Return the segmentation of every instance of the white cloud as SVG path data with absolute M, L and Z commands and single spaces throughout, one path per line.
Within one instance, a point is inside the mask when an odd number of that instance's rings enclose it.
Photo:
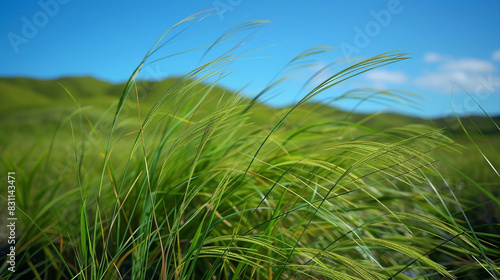
M 376 70 L 372 70 L 366 74 L 366 78 L 372 83 L 374 87 L 379 88 L 385 88 L 390 84 L 402 84 L 407 82 L 408 81 L 408 77 L 407 76 L 404 72 L 398 71 Z
M 440 71 L 426 74 L 414 80 L 415 84 L 420 87 L 430 89 L 434 91 L 444 93 L 446 94 L 451 92 L 452 87 L 455 87 L 455 91 L 458 86 L 462 87 L 466 90 L 469 91 L 473 90 L 475 86 L 479 83 L 479 76 L 473 76 L 465 72 L 461 71 L 444 72 Z
M 442 65 L 442 68 L 447 71 L 460 71 L 481 72 L 492 72 L 496 70 L 494 64 L 488 61 L 475 59 L 461 59 L 459 60 L 453 60 L 446 63 Z
M 480 90 L 491 90 L 492 86 L 484 83 L 488 80 L 498 80 L 497 70 L 494 64 L 490 61 L 471 58 L 466 58 L 456 59 L 452 57 L 434 53 L 427 53 L 424 57 L 424 61 L 428 63 L 434 63 L 430 66 L 432 70 L 413 80 L 414 84 L 422 88 L 432 90 L 432 91 L 446 94 L 451 92 L 452 88 L 456 91 L 461 91 L 460 87 L 469 92 L 474 92 Z M 494 90 L 499 90 L 496 86 Z
M 495 51 L 494 51 L 492 55 L 492 59 L 495 61 L 500 61 L 500 49 L 499 49 Z
M 440 54 L 432 52 L 427 52 L 429 53 L 424 54 L 424 61 L 429 63 L 433 63 L 443 61 L 448 59 L 448 57 L 440 55 Z

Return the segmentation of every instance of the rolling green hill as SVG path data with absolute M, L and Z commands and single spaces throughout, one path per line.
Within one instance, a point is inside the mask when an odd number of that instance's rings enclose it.
M 46 259 L 58 259 L 45 268 L 60 274 L 67 262 L 78 269 L 67 268 L 71 275 L 106 262 L 111 269 L 102 275 L 114 273 L 116 267 L 125 275 L 132 275 L 134 263 L 143 265 L 148 270 L 143 274 L 156 273 L 142 259 L 160 264 L 158 253 L 151 253 L 151 261 L 139 252 L 160 252 L 159 240 L 174 250 L 179 262 L 189 262 L 193 259 L 182 257 L 197 252 L 207 263 L 198 262 L 200 276 L 209 268 L 226 263 L 234 272 L 264 256 L 259 279 L 267 279 L 273 268 L 296 260 L 305 263 L 304 275 L 322 275 L 330 272 L 328 279 L 369 279 L 369 272 L 381 279 L 388 279 L 383 270 L 359 255 L 357 242 L 349 236 L 353 230 L 395 276 L 406 269 L 404 265 L 416 259 L 445 276 L 450 273 L 441 265 L 453 261 L 445 268 L 459 275 L 475 275 L 485 267 L 482 263 L 476 264 L 480 252 L 467 259 L 474 246 L 470 228 L 487 244 L 499 236 L 499 191 L 497 167 L 500 163 L 500 133 L 495 124 L 500 122 L 500 117 L 475 116 L 470 118 L 428 120 L 390 113 L 371 115 L 345 112 L 322 103 L 304 103 L 289 115 L 290 108 L 273 108 L 257 102 L 246 114 L 242 114 L 249 103 L 226 89 L 196 80 L 169 78 L 158 82 L 140 81 L 132 88 L 119 114 L 115 113 L 126 84 L 112 84 L 89 77 L 69 77 L 53 80 L 40 80 L 24 78 L 0 78 L 0 152 L 0 174 L 16 171 L 18 208 L 27 214 L 19 219 L 20 244 L 29 244 L 18 251 L 31 262 L 22 266 L 27 271 L 43 265 Z M 89 252 L 118 252 L 116 259 L 104 262 L 85 255 Z M 336 277 L 338 267 L 362 278 Z M 496 248 L 486 247 L 488 256 L 495 261 L 500 253 Z M 318 260 L 318 266 L 307 265 L 308 260 Z
M 20 157 L 24 151 L 35 145 L 47 146 L 49 142 L 51 134 L 62 122 L 65 129 L 66 137 L 70 138 L 68 116 L 79 111 L 78 107 L 64 88 L 71 93 L 83 109 L 91 122 L 95 123 L 107 113 L 109 123 L 125 84 L 113 84 L 90 77 L 66 77 L 53 80 L 41 80 L 26 78 L 0 78 L 0 129 L 10 132 L 10 137 L 1 139 L 2 149 L 17 148 Z M 422 124 L 442 129 L 456 140 L 471 148 L 474 146 L 456 118 L 424 119 L 391 113 L 372 115 L 346 112 L 322 103 L 309 102 L 303 105 L 290 117 L 290 121 L 306 126 L 312 125 L 311 131 L 321 132 L 321 126 L 315 128 L 315 125 L 325 122 L 343 126 L 361 126 L 368 132 L 378 132 L 395 127 L 400 127 L 411 124 Z M 461 118 L 462 124 L 471 138 L 475 139 L 482 148 L 490 146 L 500 150 L 500 132 L 487 116 L 473 116 L 469 118 Z M 137 91 L 140 103 L 141 116 L 143 121 L 149 111 L 162 96 L 178 79 L 174 77 L 157 82 L 143 81 L 137 83 Z M 272 128 L 283 114 L 284 110 L 273 108 L 257 102 L 252 108 L 251 121 L 259 125 Z M 221 100 L 225 100 L 235 94 L 221 87 L 215 86 L 200 104 L 195 118 L 199 119 L 213 111 Z M 125 119 L 130 118 L 130 121 L 124 121 L 121 127 L 124 133 L 136 130 L 138 123 L 132 119 L 137 116 L 136 94 L 131 92 L 125 105 L 125 114 L 120 115 Z M 488 178 L 483 175 L 486 171 L 477 164 L 473 166 L 469 163 L 485 161 L 476 151 L 468 149 L 466 153 L 474 155 L 466 161 L 459 161 L 458 165 L 473 171 L 479 179 L 492 180 L 491 173 Z M 165 115 L 172 114 L 169 102 L 164 100 L 160 109 Z M 205 90 L 209 85 L 199 84 L 188 90 L 194 93 Z M 500 123 L 500 115 L 492 118 L 493 122 Z M 195 104 L 201 100 L 189 99 L 185 101 Z M 484 142 L 486 136 L 488 141 Z
M 49 142 L 51 133 L 62 123 L 65 128 L 66 137 L 70 137 L 68 117 L 80 110 L 65 89 L 70 92 L 83 109 L 92 123 L 105 120 L 109 123 L 114 112 L 119 98 L 125 86 L 124 84 L 113 84 L 90 77 L 66 77 L 53 80 L 41 80 L 26 78 L 0 78 L 0 129 L 10 132 L 10 137 L 1 139 L 3 149 L 16 147 L 20 156 L 27 149 L 37 144 L 45 147 Z M 321 126 L 315 128 L 316 124 L 327 122 L 343 126 L 361 126 L 368 132 L 378 132 L 395 127 L 400 127 L 411 124 L 423 124 L 442 129 L 457 141 L 465 142 L 469 147 L 473 146 L 456 118 L 424 119 L 390 113 L 371 115 L 346 112 L 322 103 L 309 102 L 303 105 L 290 117 L 290 121 L 306 126 L 313 125 L 312 131 L 321 132 Z M 140 104 L 141 114 L 143 121 L 149 111 L 168 89 L 177 82 L 178 78 L 169 78 L 158 82 L 142 81 L 137 83 L 137 93 Z M 487 116 L 473 116 L 461 120 L 464 127 L 473 139 L 484 139 L 487 135 L 488 143 L 479 142 L 479 145 L 491 145 L 500 149 L 500 132 Z M 215 86 L 203 101 L 188 98 L 184 101 L 193 105 L 199 102 L 198 111 L 193 121 L 200 119 L 214 110 L 222 100 L 228 99 L 235 94 L 221 87 Z M 285 109 L 273 108 L 257 102 L 253 107 L 250 116 L 253 123 L 271 128 L 278 122 Z M 120 116 L 126 120 L 121 127 L 124 133 L 136 130 L 138 123 L 133 118 L 137 116 L 136 94 L 131 92 L 125 105 L 125 111 Z M 169 100 L 162 100 L 160 110 L 166 115 L 172 114 Z M 193 96 L 196 92 L 205 91 L 208 85 L 199 84 L 189 89 Z M 483 161 L 478 152 L 472 161 Z M 500 116 L 495 116 L 492 120 L 500 124 Z M 461 162 L 461 165 L 468 167 L 468 162 Z M 476 173 L 483 173 L 479 167 Z
M 52 109 L 63 106 L 71 106 L 75 109 L 77 108 L 66 91 L 65 87 L 83 106 L 89 105 L 102 108 L 106 108 L 118 99 L 124 88 L 124 84 L 113 84 L 90 77 L 65 77 L 53 80 L 42 80 L 27 78 L 0 78 L 0 116 L 4 119 L 10 114 L 16 115 L 21 112 Z M 462 130 L 452 118 L 446 118 L 427 120 L 391 113 L 385 113 L 367 121 L 366 124 L 376 129 L 382 129 L 412 123 L 433 124 L 437 127 L 448 128 L 451 132 L 460 134 Z M 370 116 L 365 114 L 352 114 L 348 116 L 345 112 L 327 105 L 318 103 L 306 103 L 299 109 L 308 116 L 309 120 L 324 119 L 358 122 Z M 170 78 L 157 82 L 144 81 L 136 83 L 141 105 L 144 110 L 150 109 L 166 90 L 176 82 L 178 78 Z M 216 105 L 223 95 L 233 95 L 229 90 L 216 86 L 204 102 L 201 108 L 210 108 Z M 472 120 L 483 133 L 490 134 L 498 133 L 486 116 L 473 116 Z M 269 116 L 278 110 L 259 103 L 255 106 L 260 116 L 254 116 L 256 120 L 265 121 L 269 120 Z M 475 130 L 475 126 L 470 123 L 465 123 L 467 129 Z M 207 85 L 199 85 L 192 90 L 198 90 Z M 130 96 L 130 101 L 135 102 L 135 94 Z M 496 122 L 500 121 L 500 115 L 493 118 Z

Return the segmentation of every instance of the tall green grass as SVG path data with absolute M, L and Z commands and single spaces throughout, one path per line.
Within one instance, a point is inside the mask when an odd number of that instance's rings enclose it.
M 498 278 L 499 249 L 494 242 L 500 236 L 481 232 L 481 226 L 470 223 L 449 179 L 440 175 L 439 164 L 452 161 L 462 149 L 440 129 L 413 124 L 381 130 L 344 119 L 314 118 L 315 104 L 303 110 L 303 105 L 326 90 L 367 71 L 410 58 L 406 53 L 388 52 L 360 61 L 319 83 L 294 105 L 284 109 L 268 111 L 266 122 L 257 121 L 259 101 L 271 87 L 285 80 L 279 77 L 252 100 L 240 94 L 213 94 L 217 83 L 227 75 L 226 67 L 236 59 L 232 49 L 194 69 L 168 87 L 147 112 L 139 103 L 136 79 L 141 69 L 156 59 L 153 55 L 179 37 L 183 28 L 206 15 L 202 13 L 185 19 L 165 33 L 151 49 L 129 79 L 118 102 L 99 118 L 89 117 L 87 109 L 76 98 L 77 92 L 67 92 L 75 103 L 75 112 L 61 121 L 53 136 L 50 148 L 32 165 L 24 161 L 35 156 L 29 153 L 20 160 L 4 155 L 1 162 L 5 170 L 16 170 L 19 182 L 18 211 L 22 228 L 18 242 L 18 271 L 13 274 L 1 271 L 6 279 L 187 279 L 472 279 Z M 47 171 L 61 131 L 70 128 L 73 163 L 53 174 Z M 260 26 L 263 21 L 252 21 L 233 27 L 207 48 L 204 57 L 219 45 Z M 302 67 L 307 59 L 331 49 L 321 47 L 308 50 L 291 60 L 283 72 L 286 79 L 289 70 Z M 377 95 L 394 100 L 407 98 L 406 94 L 380 91 Z M 137 112 L 123 116 L 124 107 Z M 89 151 L 89 143 L 98 149 Z M 489 193 L 478 183 L 477 188 Z M 111 126 L 103 126 L 107 119 Z

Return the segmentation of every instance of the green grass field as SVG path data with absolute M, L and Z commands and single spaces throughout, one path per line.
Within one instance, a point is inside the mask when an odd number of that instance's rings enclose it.
M 356 63 L 319 84 L 296 104 L 286 108 L 273 108 L 218 86 L 218 79 L 231 59 L 230 55 L 218 57 L 183 76 L 156 82 L 134 81 L 138 72 L 162 44 L 153 47 L 126 84 L 114 85 L 91 78 L 66 78 L 43 81 L 24 78 L 0 78 L 2 149 L 0 168 L 4 186 L 8 185 L 8 172 L 15 172 L 16 206 L 15 273 L 9 270 L 8 218 L 7 187 L 0 194 L 2 264 L 0 271 L 1 279 L 498 279 L 500 258 L 499 139 L 498 118 L 488 116 L 425 120 L 391 114 L 366 115 L 346 112 L 310 100 L 337 84 L 370 70 L 409 58 L 405 53 L 389 52 Z M 290 67 L 321 52 L 321 48 L 312 48 L 291 61 Z M 390 102 L 412 97 L 402 93 L 378 92 Z

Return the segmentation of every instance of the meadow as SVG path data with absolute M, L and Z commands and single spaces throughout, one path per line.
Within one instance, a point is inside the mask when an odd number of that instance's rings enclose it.
M 237 58 L 230 51 L 224 52 L 182 76 L 154 82 L 136 80 L 142 68 L 157 60 L 153 55 L 170 43 L 182 26 L 198 19 L 195 14 L 168 30 L 151 49 L 126 83 L 115 85 L 88 77 L 37 80 L 25 78 L 0 78 L 1 108 L 1 148 L 0 169 L 5 187 L 8 172 L 15 172 L 16 217 L 15 272 L 9 271 L 7 235 L 7 191 L 0 193 L 2 279 L 498 279 L 500 258 L 499 163 L 500 133 L 498 117 L 482 116 L 426 120 L 386 113 L 363 114 L 342 111 L 313 99 L 335 86 L 370 70 L 411 58 L 408 53 L 392 51 L 359 61 L 316 84 L 293 106 L 273 109 L 260 101 L 269 88 L 252 97 L 220 87 L 227 66 Z M 337 99 L 376 100 L 390 103 L 407 102 L 415 97 L 409 92 L 361 89 L 340 95 Z M 284 72 L 306 66 L 304 62 L 329 49 L 314 47 L 299 54 L 284 66 Z M 235 26 L 205 49 L 209 51 L 261 23 L 256 21 Z

